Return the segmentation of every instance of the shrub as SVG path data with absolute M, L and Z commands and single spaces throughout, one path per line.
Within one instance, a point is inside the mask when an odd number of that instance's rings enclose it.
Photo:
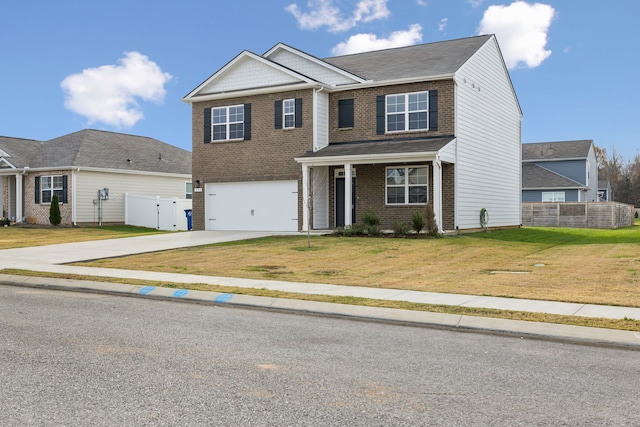
M 413 212 L 412 217 L 412 229 L 417 233 L 419 233 L 424 229 L 425 225 L 425 221 L 423 216 L 418 212 Z
M 52 198 L 50 207 L 49 220 L 52 225 L 56 226 L 60 224 L 61 222 L 61 215 L 60 211 L 58 198 L 56 194 L 54 194 Z
M 439 229 L 435 217 L 435 213 L 433 207 L 431 203 L 427 203 L 426 208 L 426 224 L 425 224 L 427 236 L 432 237 L 440 237 Z
M 380 219 L 378 215 L 374 213 L 370 208 L 362 217 L 362 222 L 364 225 L 364 230 L 367 234 L 372 235 L 379 235 L 381 231 L 380 226 Z
M 342 234 L 347 237 L 353 236 L 357 236 L 365 234 L 365 228 L 363 224 L 355 223 L 357 224 L 348 225 L 344 227 Z
M 395 235 L 399 237 L 403 237 L 408 235 L 410 231 L 410 228 L 408 224 L 404 223 L 395 223 L 392 227 L 392 229 Z

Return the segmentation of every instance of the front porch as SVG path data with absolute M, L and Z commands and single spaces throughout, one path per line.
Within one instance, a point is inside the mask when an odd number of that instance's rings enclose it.
M 369 209 L 380 218 L 381 229 L 388 230 L 398 223 L 410 223 L 414 211 L 426 216 L 426 203 L 432 203 L 439 229 L 443 232 L 455 230 L 455 196 L 454 192 L 455 164 L 441 160 L 443 150 L 454 138 L 440 138 L 406 141 L 374 141 L 359 143 L 334 144 L 296 159 L 302 166 L 303 230 L 337 229 L 357 223 Z M 351 176 L 351 185 L 347 185 L 345 177 Z

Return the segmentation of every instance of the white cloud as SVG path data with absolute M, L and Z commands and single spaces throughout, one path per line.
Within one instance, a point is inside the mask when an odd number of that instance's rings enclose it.
M 448 18 L 442 18 L 439 23 L 438 28 L 439 31 L 441 32 L 445 30 L 448 20 Z
M 426 6 L 427 4 L 426 0 L 416 0 L 416 3 L 421 6 Z
M 352 36 L 346 41 L 339 44 L 332 49 L 333 54 L 338 55 L 342 55 L 362 52 L 376 50 L 412 45 L 422 41 L 422 27 L 418 24 L 412 24 L 408 30 L 404 31 L 397 31 L 392 33 L 388 38 L 380 39 L 374 34 L 357 34 Z
M 121 128 L 128 128 L 132 126 L 144 117 L 143 113 L 136 100 L 150 101 L 160 103 L 164 100 L 166 92 L 163 85 L 173 78 L 170 74 L 163 72 L 160 67 L 146 56 L 136 52 L 125 52 L 124 57 L 119 60 L 120 65 L 106 65 L 95 68 L 88 68 L 77 74 L 69 75 L 61 82 L 61 86 L 65 93 L 65 107 L 70 110 L 87 118 L 90 124 L 98 122 Z
M 530 4 L 523 1 L 517 1 L 507 6 L 493 5 L 486 9 L 477 34 L 496 34 L 507 66 L 510 69 L 521 67 L 535 68 L 551 55 L 551 51 L 545 49 L 547 42 L 547 35 L 556 10 L 552 6 L 538 3 Z
M 333 0 L 310 0 L 307 5 L 312 9 L 308 12 L 302 12 L 298 5 L 294 3 L 287 6 L 285 10 L 291 13 L 296 19 L 300 28 L 304 30 L 314 30 L 324 26 L 331 32 L 341 32 L 352 28 L 361 22 L 370 22 L 388 17 L 390 13 L 386 6 L 387 0 L 359 0 L 356 5 L 350 17 L 345 18 L 341 10 L 335 6 Z
M 467 0 L 470 5 L 475 8 L 480 7 L 484 0 Z

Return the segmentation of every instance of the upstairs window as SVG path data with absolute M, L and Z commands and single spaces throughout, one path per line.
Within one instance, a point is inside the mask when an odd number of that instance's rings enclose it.
M 338 128 L 352 128 L 354 125 L 354 99 L 344 99 L 338 101 Z
M 213 141 L 220 140 L 243 139 L 244 135 L 244 105 L 238 105 L 236 106 L 213 108 L 212 113 Z
M 417 166 L 415 167 L 390 167 L 386 168 L 386 204 L 391 205 L 403 205 L 426 204 L 428 200 L 428 166 Z
M 437 90 L 425 91 L 400 94 L 382 95 L 377 97 L 376 116 L 377 114 L 377 134 L 413 131 L 430 130 L 430 131 L 437 130 L 438 126 L 437 99 Z
M 274 102 L 274 117 L 275 129 L 290 129 L 302 127 L 302 99 L 299 98 L 292 99 L 278 100 Z
M 213 141 L 242 140 L 247 140 L 251 139 L 251 104 L 238 105 L 209 108 L 204 109 L 204 143 L 209 143 Z

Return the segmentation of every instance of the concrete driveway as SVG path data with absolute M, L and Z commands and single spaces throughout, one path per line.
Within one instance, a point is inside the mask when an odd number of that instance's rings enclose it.
M 19 268 L 23 266 L 37 264 L 60 264 L 122 256 L 179 248 L 196 246 L 270 236 L 272 232 L 216 231 L 190 231 L 114 239 L 68 243 L 52 245 L 0 250 L 0 268 Z M 299 233 L 289 233 L 294 235 Z

